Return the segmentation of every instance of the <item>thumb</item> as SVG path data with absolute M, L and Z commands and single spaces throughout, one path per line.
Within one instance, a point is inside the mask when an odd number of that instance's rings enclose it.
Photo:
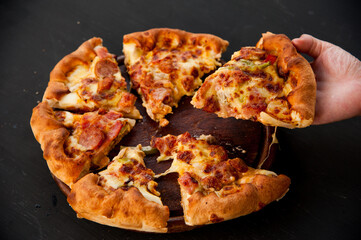
M 312 36 L 307 34 L 303 34 L 300 38 L 293 39 L 292 42 L 299 52 L 307 54 L 313 58 L 317 58 L 325 48 L 327 48 L 328 43 L 320 40 Z

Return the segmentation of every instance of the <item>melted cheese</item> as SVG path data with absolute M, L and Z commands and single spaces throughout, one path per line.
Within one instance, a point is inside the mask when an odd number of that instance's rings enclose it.
M 146 107 L 148 115 L 154 120 L 160 122 L 161 125 L 167 125 L 168 122 L 164 120 L 165 115 L 172 113 L 172 107 L 177 107 L 180 100 L 184 95 L 191 96 L 194 92 L 202 83 L 201 77 L 205 74 L 213 70 L 221 64 L 218 61 L 222 53 L 217 53 L 212 50 L 207 50 L 201 47 L 196 47 L 193 45 L 176 48 L 174 52 L 169 50 L 165 51 L 159 51 L 158 47 L 150 51 L 146 52 L 137 47 L 135 43 L 126 43 L 123 47 L 123 51 L 125 55 L 125 62 L 131 77 L 134 70 L 135 74 L 131 80 L 136 82 L 139 86 L 138 91 L 139 95 L 148 94 L 148 97 L 142 97 L 144 107 Z M 171 91 L 171 102 L 164 103 L 163 98 Z M 167 64 L 171 64 L 170 68 L 170 72 L 166 71 L 162 71 L 162 68 L 167 67 Z M 137 69 L 132 70 L 132 67 L 140 65 L 141 74 Z M 151 95 L 143 89 L 151 88 Z M 171 44 L 178 44 L 174 38 Z M 198 73 L 191 75 L 195 68 Z M 195 54 L 196 51 L 201 52 L 200 56 Z M 190 57 L 181 56 L 188 53 Z M 162 61 L 164 60 L 168 62 L 165 65 Z M 196 57 L 192 57 L 192 51 Z
M 131 179 L 129 174 L 121 173 L 120 168 L 124 165 L 122 164 L 132 163 L 131 159 L 135 160 L 144 165 L 144 161 L 143 159 L 145 155 L 143 151 L 141 151 L 141 144 L 136 147 L 127 147 L 121 150 L 119 153 L 108 166 L 106 170 L 99 172 L 99 175 L 103 177 L 104 180 L 102 182 L 108 187 L 115 189 L 126 186 L 129 187 L 133 186 L 137 188 L 144 197 L 150 201 L 152 201 L 162 205 L 161 198 L 151 193 L 147 187 L 156 187 L 153 184 L 148 183 L 148 186 L 144 185 L 140 185 L 140 183 Z M 157 191 L 155 194 L 159 194 Z

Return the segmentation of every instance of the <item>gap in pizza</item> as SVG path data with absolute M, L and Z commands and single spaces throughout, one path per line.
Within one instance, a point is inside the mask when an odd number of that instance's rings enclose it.
M 160 198 L 160 193 L 156 190 L 157 184 L 154 180 L 154 172 L 145 166 L 143 159 L 145 155 L 141 148 L 141 144 L 136 147 L 124 147 L 119 153 L 105 169 L 97 174 L 91 173 L 85 176 L 74 184 L 67 199 L 72 208 L 76 211 L 79 218 L 85 218 L 99 223 L 122 228 L 151 232 L 167 232 L 167 221 L 169 218 L 169 210 L 167 206 L 163 206 L 162 202 Z
M 201 139 L 196 139 L 187 132 L 178 136 L 170 135 L 152 139 L 151 145 L 160 151 L 159 161 L 173 159 L 171 167 L 164 173 L 160 174 L 156 177 L 162 176 L 171 172 L 175 172 L 179 174 L 178 182 L 181 190 L 181 203 L 184 213 L 184 220 L 186 224 L 191 226 L 209 224 L 231 219 L 257 211 L 273 201 L 278 200 L 284 196 L 288 190 L 290 183 L 290 179 L 284 175 L 278 175 L 275 173 L 267 170 L 251 168 L 244 163 L 242 159 L 238 158 L 229 159 L 227 153 L 223 147 L 218 145 L 211 145 L 205 138 Z

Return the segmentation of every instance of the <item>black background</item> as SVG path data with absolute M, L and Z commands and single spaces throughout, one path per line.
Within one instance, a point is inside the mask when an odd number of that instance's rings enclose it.
M 82 42 L 94 36 L 102 37 L 107 48 L 114 54 L 120 54 L 122 49 L 122 36 L 128 33 L 158 27 L 178 28 L 192 32 L 202 32 L 214 34 L 230 41 L 230 46 L 222 58 L 228 60 L 232 53 L 242 46 L 254 45 L 265 31 L 284 33 L 293 39 L 305 32 L 340 46 L 361 59 L 361 22 L 360 5 L 355 1 L 205 1 L 148 1 L 144 0 L 110 1 L 59 1 L 0 1 L 1 32 L 0 43 L 0 114 L 0 206 L 1 210 L 0 225 L 0 239 L 7 239 L 292 239 L 360 239 L 361 194 L 360 190 L 361 148 L 361 121 L 359 117 L 335 123 L 295 130 L 279 129 L 280 150 L 273 168 L 277 172 L 286 174 L 292 178 L 291 190 L 280 202 L 271 204 L 259 212 L 233 220 L 196 229 L 189 232 L 163 235 L 140 233 L 104 226 L 85 220 L 79 220 L 67 203 L 65 198 L 51 177 L 39 145 L 33 137 L 29 124 L 32 109 L 40 100 L 47 85 L 49 73 L 53 67 L 62 57 L 76 49 Z

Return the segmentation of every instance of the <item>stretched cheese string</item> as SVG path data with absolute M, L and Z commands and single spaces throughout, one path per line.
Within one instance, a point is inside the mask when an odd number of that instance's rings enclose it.
M 272 141 L 269 146 L 268 148 L 268 152 L 266 158 L 265 156 L 264 160 L 259 163 L 257 167 L 259 169 L 261 168 L 270 155 L 272 145 L 275 144 L 279 143 L 277 138 L 276 135 L 277 130 L 277 126 L 276 125 L 274 133 L 272 135 Z

